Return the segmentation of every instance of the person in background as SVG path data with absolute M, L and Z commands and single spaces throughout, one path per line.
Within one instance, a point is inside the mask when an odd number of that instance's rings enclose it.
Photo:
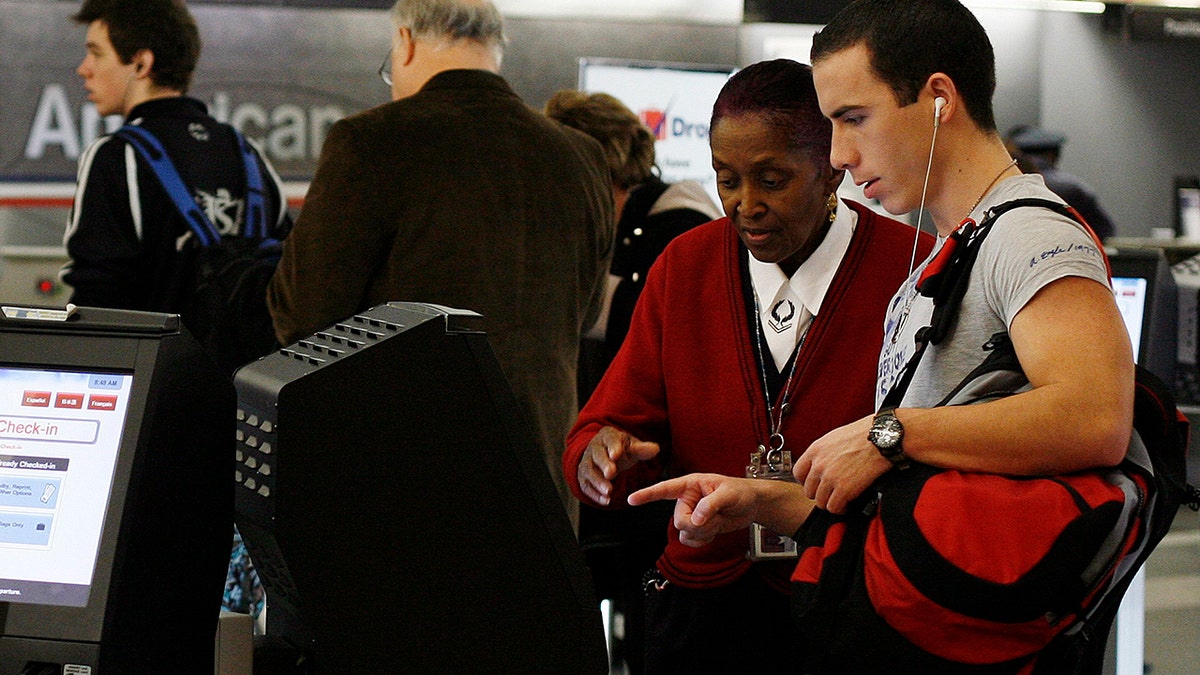
M 879 410 L 830 431 L 806 447 L 793 466 L 795 482 L 736 479 L 713 472 L 665 480 L 629 497 L 632 505 L 655 499 L 675 499 L 679 540 L 699 552 L 715 550 L 727 534 L 756 521 L 783 532 L 795 532 L 816 507 L 838 514 L 880 478 L 911 460 L 943 468 L 1013 475 L 1052 475 L 1117 464 L 1124 455 L 1132 431 L 1134 365 L 1129 339 L 1109 285 L 1104 254 L 1085 227 L 1047 208 L 1021 208 L 997 218 L 974 263 L 955 328 L 938 344 L 929 346 L 898 408 Z M 830 160 L 893 214 L 927 207 L 942 242 L 968 218 L 980 222 L 989 208 L 1019 198 L 1057 199 L 1039 176 L 1020 173 L 995 127 L 992 105 L 995 83 L 994 56 L 988 36 L 973 14 L 956 0 L 854 0 L 813 37 L 813 73 L 822 111 L 834 124 Z M 933 299 L 919 294 L 916 285 L 936 250 L 904 281 L 890 303 L 879 361 L 876 405 L 880 404 L 917 348 L 914 333 L 930 323 Z M 1006 330 L 1033 389 L 974 406 L 934 406 L 985 358 L 990 336 Z M 854 652 L 829 657 L 849 672 L 856 672 Z M 1082 335 L 1089 348 L 1078 349 Z
M 393 101 L 340 120 L 329 131 L 303 208 L 267 292 L 277 338 L 285 345 L 364 309 L 389 301 L 423 302 L 476 311 L 554 479 L 567 513 L 574 523 L 578 504 L 570 495 L 561 474 L 562 442 L 577 410 L 576 369 L 581 329 L 594 322 L 611 253 L 615 220 L 608 174 L 599 144 L 585 134 L 554 122 L 524 103 L 498 73 L 505 41 L 502 16 L 489 0 L 401 0 L 392 7 L 393 40 L 380 73 L 391 88 Z
M 1059 168 L 1058 163 L 1066 137 L 1062 134 L 1028 126 L 1018 126 L 1010 130 L 1005 138 L 1005 145 L 1017 160 L 1023 172 L 1041 174 L 1048 188 L 1077 210 L 1102 241 L 1116 234 L 1116 228 L 1110 217 L 1100 204 L 1094 189 L 1080 178 Z
M 651 268 L 623 345 L 569 434 L 563 467 L 574 493 L 587 504 L 602 508 L 622 507 L 631 491 L 668 477 L 704 471 L 745 477 L 748 465 L 776 471 L 791 470 L 784 452 L 801 449 L 829 430 L 868 414 L 887 298 L 909 272 L 916 230 L 835 196 L 844 173 L 829 166 L 830 123 L 820 115 L 810 67 L 784 59 L 753 64 L 729 78 L 712 109 L 710 145 L 725 217 L 675 237 Z M 686 546 L 671 522 L 667 547 L 647 581 L 646 672 L 792 672 L 787 582 L 795 560 L 786 559 L 786 541 L 771 532 L 728 531 L 703 550 Z M 930 248 L 928 235 L 916 239 L 920 256 Z
M 693 227 L 720 217 L 720 212 L 700 183 L 694 180 L 684 180 L 668 184 L 656 174 L 654 135 L 638 117 L 618 99 L 606 93 L 589 93 L 573 90 L 562 90 L 554 94 L 545 105 L 545 113 L 553 119 L 584 132 L 596 139 L 604 150 L 611 178 L 617 217 L 617 230 L 604 307 L 599 320 L 584 336 L 579 382 L 580 400 L 585 401 L 624 340 L 636 302 L 650 267 L 671 240 Z
M 580 350 L 578 388 L 580 402 L 587 400 L 623 342 L 649 269 L 669 242 L 683 232 L 721 216 L 700 182 L 689 179 L 668 184 L 656 175 L 654 135 L 630 109 L 610 94 L 563 90 L 551 96 L 544 109 L 549 117 L 586 133 L 598 141 L 603 149 L 610 173 L 617 220 L 617 230 L 612 263 L 609 270 L 604 307 L 596 324 L 583 337 Z M 623 660 L 631 675 L 642 673 L 643 640 L 641 575 L 652 566 L 666 545 L 666 524 L 671 512 L 669 503 L 618 510 L 603 510 L 581 504 L 579 538 L 592 573 L 598 596 L 612 600 L 614 615 L 620 614 L 624 631 L 611 637 L 612 658 Z
M 243 157 L 231 128 L 210 117 L 204 103 L 186 95 L 200 55 L 201 39 L 195 22 L 182 0 L 86 0 L 73 19 L 87 26 L 86 54 L 77 70 L 100 116 L 123 115 L 125 123 L 141 126 L 159 139 L 196 201 L 223 236 L 237 236 L 245 224 L 247 187 Z M 181 313 L 191 295 L 193 234 L 148 163 L 122 138 L 105 134 L 92 143 L 80 158 L 77 188 L 63 241 L 70 259 L 60 276 L 72 289 L 71 302 L 77 305 L 161 312 Z M 279 177 L 264 156 L 255 150 L 267 190 L 265 201 L 273 237 L 283 238 L 291 224 Z M 192 318 L 184 312 L 182 320 L 188 325 Z
M 246 227 L 246 173 L 243 156 L 232 129 L 210 116 L 203 102 L 186 95 L 201 52 L 201 38 L 195 21 L 182 0 L 85 0 L 73 20 L 87 26 L 86 53 L 77 70 L 100 116 L 122 115 L 126 124 L 137 124 L 158 138 L 200 207 L 224 237 L 236 236 Z M 195 332 L 200 328 L 187 310 L 195 290 L 193 269 L 196 246 L 192 231 L 146 161 L 123 138 L 105 134 L 92 143 L 80 158 L 76 193 L 63 240 L 69 259 L 60 276 L 72 289 L 71 304 L 180 314 L 183 323 Z M 224 608 L 257 615 L 262 609 L 262 588 L 246 554 L 244 545 L 235 531 Z M 266 157 L 252 147 L 266 186 L 265 202 L 271 238 L 283 239 L 292 225 L 280 179 Z

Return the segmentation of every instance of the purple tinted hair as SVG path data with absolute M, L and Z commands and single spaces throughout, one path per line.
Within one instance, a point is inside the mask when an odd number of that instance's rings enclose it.
M 788 59 L 776 59 L 753 64 L 736 73 L 726 82 L 714 104 L 710 124 L 710 136 L 723 119 L 751 115 L 760 116 L 786 136 L 791 147 L 806 153 L 819 165 L 829 163 L 831 144 L 831 124 L 820 112 L 810 66 Z

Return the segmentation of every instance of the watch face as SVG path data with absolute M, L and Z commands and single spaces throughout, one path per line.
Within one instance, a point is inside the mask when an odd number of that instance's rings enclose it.
M 890 449 L 899 445 L 903 435 L 903 429 L 898 419 L 892 415 L 885 415 L 876 419 L 871 430 L 870 438 L 871 442 L 881 449 Z
M 876 434 L 876 441 L 879 446 L 889 448 L 893 447 L 901 440 L 900 431 L 889 425 L 878 430 Z

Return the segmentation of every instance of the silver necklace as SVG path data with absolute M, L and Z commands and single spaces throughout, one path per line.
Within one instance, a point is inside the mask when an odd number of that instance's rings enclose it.
M 771 399 L 765 365 L 765 356 L 762 343 L 761 315 L 757 289 L 752 289 L 755 314 L 755 344 L 763 387 L 764 398 L 767 408 L 770 435 L 766 444 L 759 444 L 756 453 L 752 453 L 752 465 L 757 465 L 756 458 L 761 458 L 768 472 L 790 471 L 790 460 L 783 451 L 785 440 L 781 432 L 782 416 L 789 403 L 790 390 L 799 359 L 799 353 L 815 318 L 810 319 L 799 336 L 788 375 L 777 400 L 773 405 Z
M 976 200 L 964 218 L 964 222 L 966 221 L 990 191 L 996 184 L 1005 172 L 1017 164 L 1017 159 L 1013 158 L 1010 163 L 1003 167 L 1000 171 L 992 180 Z

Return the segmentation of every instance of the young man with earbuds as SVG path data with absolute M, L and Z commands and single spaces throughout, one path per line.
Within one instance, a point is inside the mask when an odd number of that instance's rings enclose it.
M 871 415 L 832 431 L 810 445 L 794 464 L 796 484 L 696 475 L 672 479 L 630 496 L 631 503 L 678 498 L 675 520 L 685 544 L 703 545 L 719 532 L 759 522 L 780 532 L 794 532 L 814 507 L 838 513 L 895 465 L 909 459 L 940 467 L 1018 475 L 1056 474 L 1119 463 L 1131 437 L 1134 366 L 1129 339 L 1108 283 L 1105 257 L 1088 231 L 1070 219 L 1046 208 L 1017 208 L 996 220 L 973 268 L 956 326 L 941 344 L 929 346 L 898 408 Z M 1061 202 L 1037 175 L 1022 175 L 1004 147 L 993 118 L 994 56 L 987 35 L 970 11 L 955 0 L 855 0 L 814 37 L 811 62 L 822 111 L 833 122 L 832 165 L 845 170 L 892 214 L 927 208 L 941 242 L 968 219 L 981 222 L 987 209 L 1015 199 L 1033 197 Z M 987 355 L 984 345 L 994 333 L 1007 330 L 1033 389 L 1006 398 L 970 406 L 933 407 Z M 915 289 L 928 260 L 917 264 L 889 305 L 875 401 L 880 404 L 915 350 L 914 333 L 930 321 L 933 302 Z
M 1070 219 L 1044 208 L 1019 208 L 996 220 L 974 266 L 955 330 L 926 353 L 898 409 L 891 412 L 903 431 L 895 448 L 911 459 L 942 467 L 1010 474 L 1054 474 L 1117 464 L 1123 457 L 1131 434 L 1134 366 L 1129 338 L 1109 285 L 1105 258 L 1090 233 Z M 1037 175 L 1021 175 L 998 134 L 993 116 L 994 56 L 986 34 L 970 11 L 955 0 L 860 0 L 846 7 L 814 40 L 812 59 L 822 110 L 834 123 L 831 163 L 850 172 L 856 182 L 893 214 L 927 208 L 940 239 L 948 236 L 966 220 L 982 221 L 988 208 L 1029 196 L 1061 202 Z M 884 420 L 878 416 L 832 432 L 809 448 L 797 465 L 796 476 L 819 506 L 837 512 L 893 465 L 869 438 Z M 1027 392 L 976 406 L 932 407 L 988 355 L 984 347 L 991 335 L 1007 329 L 1033 388 Z M 887 323 L 875 400 L 880 403 L 915 349 L 914 332 L 929 323 L 933 300 L 916 293 L 919 267 L 895 296 Z

